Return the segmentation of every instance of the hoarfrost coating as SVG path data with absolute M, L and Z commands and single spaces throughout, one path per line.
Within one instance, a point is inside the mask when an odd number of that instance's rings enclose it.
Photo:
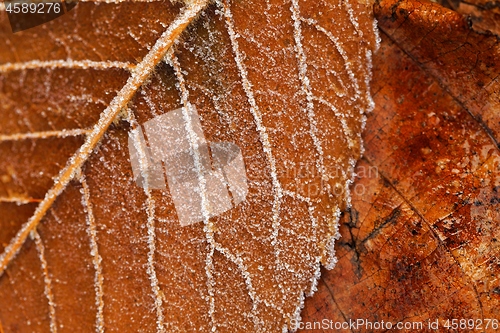
M 292 320 L 299 320 L 304 297 L 315 292 L 321 264 L 333 269 L 340 212 L 349 205 L 349 185 L 353 179 L 353 165 L 362 152 L 361 134 L 366 114 L 372 107 L 369 89 L 371 56 L 377 45 L 372 16 L 359 3 L 303 1 L 215 1 L 205 9 L 189 7 L 168 18 L 170 2 L 107 4 L 80 3 L 79 8 L 91 7 L 98 31 L 88 31 L 89 36 L 107 34 L 100 44 L 76 32 L 60 37 L 61 43 L 44 40 L 48 48 L 65 47 L 58 59 L 45 57 L 44 48 L 37 48 L 37 58 L 5 61 L 0 70 L 0 84 L 13 88 L 32 77 L 44 84 L 35 87 L 33 95 L 51 100 L 39 107 L 19 93 L 6 117 L 16 130 L 0 133 L 0 139 L 17 148 L 31 142 L 35 148 L 47 142 L 73 142 L 75 149 L 54 158 L 62 172 L 55 190 L 42 191 L 51 197 L 27 227 L 63 231 L 80 230 L 87 231 L 70 240 L 75 249 L 63 264 L 56 265 L 66 252 L 41 231 L 53 298 L 53 317 L 68 327 L 66 298 L 60 292 L 71 285 L 61 273 L 76 258 L 87 258 L 86 271 L 80 274 L 89 283 L 75 292 L 84 305 L 94 310 L 90 324 L 101 332 L 110 328 L 141 331 L 217 331 L 276 332 L 290 330 Z M 120 25 L 126 29 L 105 29 L 110 7 L 117 10 L 138 8 L 135 15 L 115 16 L 112 22 L 136 20 L 135 25 Z M 44 173 L 30 178 L 30 172 L 21 177 L 25 184 L 52 183 L 57 172 L 42 168 Z M 182 147 L 181 152 L 171 155 L 151 133 L 172 131 L 169 147 Z M 10 196 L 8 201 L 23 204 L 33 197 L 29 186 L 19 187 L 28 193 L 23 197 Z M 180 224 L 195 221 L 191 210 L 184 220 L 179 211 L 196 203 L 196 223 Z M 178 127 L 176 131 L 161 124 L 173 114 Z M 80 51 L 72 47 L 72 40 L 82 41 Z M 18 175 L 23 167 L 9 159 Z M 175 195 L 176 188 L 194 195 L 187 196 Z M 84 26 L 94 27 L 83 15 Z M 180 30 L 186 30 L 180 39 L 174 38 Z M 152 20 L 157 8 L 163 14 Z M 155 8 L 145 16 L 144 8 Z

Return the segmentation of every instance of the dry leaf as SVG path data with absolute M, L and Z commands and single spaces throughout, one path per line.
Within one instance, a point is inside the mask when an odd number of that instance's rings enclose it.
M 498 1 L 484 0 L 474 0 L 470 1 L 454 0 L 440 0 L 439 2 L 445 7 L 452 9 L 462 14 L 467 16 L 469 20 L 472 24 L 472 28 L 479 33 L 492 33 L 499 37 L 500 37 L 500 5 Z
M 336 261 L 333 250 L 339 212 L 347 207 L 354 164 L 362 151 L 360 136 L 366 112 L 374 106 L 369 93 L 372 54 L 378 41 L 370 8 L 360 2 L 294 1 L 217 1 L 206 6 L 203 1 L 188 1 L 186 6 L 166 2 L 102 4 L 83 2 L 67 14 L 42 26 L 12 35 L 2 14 L 2 47 L 0 51 L 0 150 L 1 243 L 0 270 L 0 324 L 6 332 L 118 331 L 150 332 L 176 331 L 269 332 L 286 330 L 299 314 L 304 295 L 314 292 L 321 263 L 332 268 Z M 180 226 L 170 189 L 160 190 L 149 187 L 149 156 L 139 139 L 131 140 L 137 149 L 142 188 L 136 182 L 129 155 L 128 136 L 149 121 L 178 108 L 188 120 L 190 104 L 196 107 L 207 142 L 231 142 L 241 149 L 249 187 L 246 201 L 217 216 L 210 215 L 204 176 L 191 127 L 189 144 L 199 178 L 203 222 Z
M 353 207 L 341 220 L 341 239 L 336 246 L 339 262 L 333 271 L 324 272 L 315 297 L 306 301 L 303 317 L 304 323 L 330 319 L 334 322 L 361 319 L 372 322 L 392 322 L 422 323 L 422 331 L 448 332 L 453 319 L 475 320 L 473 327 L 468 326 L 458 331 L 472 331 L 482 322 L 482 331 L 495 332 L 495 325 L 486 326 L 487 320 L 492 319 L 498 325 L 500 297 L 499 227 L 500 211 L 498 191 L 500 183 L 499 118 L 500 87 L 499 76 L 500 42 L 492 34 L 478 34 L 470 28 L 465 17 L 436 4 L 418 1 L 381 1 L 374 6 L 382 33 L 381 48 L 374 59 L 373 91 L 376 108 L 368 118 L 364 140 L 366 144 L 365 155 L 358 166 L 358 178 L 353 185 Z M 373 332 L 366 325 L 353 328 L 357 332 Z M 439 322 L 439 330 L 429 329 L 428 324 Z M 409 329 L 396 331 L 419 331 L 418 326 Z

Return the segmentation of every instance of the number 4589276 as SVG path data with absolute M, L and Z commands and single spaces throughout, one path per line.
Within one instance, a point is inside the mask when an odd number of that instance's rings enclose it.
M 498 319 L 447 319 L 443 326 L 443 327 L 447 329 L 460 330 L 479 330 L 488 329 L 497 330 L 499 327 L 499 323 Z
M 10 2 L 6 2 L 5 7 L 7 12 L 16 14 L 21 13 L 41 14 L 52 13 L 56 13 L 56 14 L 61 12 L 61 3 L 44 2 L 36 3 L 20 3 L 16 2 L 14 3 Z

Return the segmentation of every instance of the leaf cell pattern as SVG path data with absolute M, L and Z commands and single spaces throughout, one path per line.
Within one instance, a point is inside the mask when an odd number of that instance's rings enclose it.
M 378 45 L 376 25 L 367 3 L 343 1 L 193 1 L 184 3 L 167 1 L 110 3 L 82 2 L 66 15 L 44 25 L 11 35 L 4 12 L 0 17 L 3 46 L 0 51 L 0 150 L 3 158 L 0 162 L 0 251 L 0 323 L 5 331 L 61 332 L 66 331 L 209 332 L 269 332 L 289 330 L 291 320 L 299 318 L 304 296 L 314 293 L 322 264 L 331 269 L 336 263 L 333 245 L 338 235 L 339 212 L 349 204 L 349 186 L 353 178 L 353 168 L 362 151 L 361 134 L 367 113 L 374 107 L 370 94 L 371 57 Z M 140 166 L 145 187 L 136 187 L 128 149 L 128 133 L 154 117 L 182 107 L 187 118 L 189 104 L 197 107 L 207 142 L 232 141 L 241 149 L 248 176 L 248 200 L 223 214 L 211 217 L 205 206 L 203 221 L 183 227 L 179 224 L 169 191 L 149 188 L 147 165 Z M 207 197 L 199 156 L 192 150 L 199 177 L 202 206 Z M 139 160 L 144 160 L 145 151 L 138 148 Z

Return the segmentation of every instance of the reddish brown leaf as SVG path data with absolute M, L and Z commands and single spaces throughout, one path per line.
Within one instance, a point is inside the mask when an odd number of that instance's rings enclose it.
M 474 30 L 481 33 L 492 33 L 499 37 L 500 37 L 500 6 L 498 1 L 484 0 L 470 0 L 466 1 L 460 0 L 440 0 L 439 2 L 444 6 L 452 9 L 464 15 L 467 15 L 471 23 Z
M 339 262 L 334 270 L 325 272 L 315 297 L 306 301 L 303 317 L 304 323 L 320 321 L 324 318 L 339 322 L 361 319 L 373 322 L 422 322 L 424 331 L 432 331 L 427 324 L 439 320 L 439 331 L 449 331 L 444 328 L 447 319 L 483 319 L 499 319 L 500 287 L 499 275 L 500 227 L 499 184 L 500 156 L 497 140 L 500 134 L 499 101 L 500 46 L 495 36 L 478 34 L 470 29 L 465 18 L 454 12 L 429 2 L 413 1 L 381 1 L 374 6 L 382 33 L 382 48 L 375 56 L 373 89 L 376 108 L 368 118 L 367 129 L 364 135 L 366 150 L 364 158 L 358 165 L 358 179 L 354 184 L 353 207 L 343 215 L 341 230 L 342 237 L 336 246 Z M 361 325 L 352 331 L 369 332 L 373 330 Z M 491 325 L 487 331 L 496 331 Z

